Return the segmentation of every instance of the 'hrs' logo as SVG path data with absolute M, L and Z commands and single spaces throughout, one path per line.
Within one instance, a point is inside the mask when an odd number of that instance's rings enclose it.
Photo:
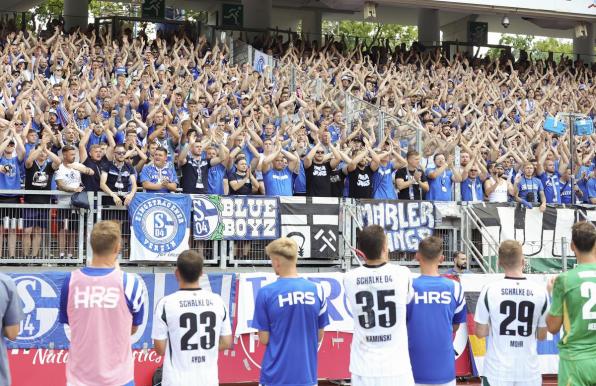
M 120 290 L 116 287 L 88 286 L 84 287 L 75 287 L 74 294 L 74 308 L 105 308 L 107 309 L 116 308 L 120 297 Z

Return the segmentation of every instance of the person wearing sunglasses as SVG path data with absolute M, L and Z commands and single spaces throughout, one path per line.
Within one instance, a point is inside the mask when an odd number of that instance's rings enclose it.
M 137 182 L 136 173 L 132 165 L 126 162 L 126 156 L 127 152 L 124 145 L 120 144 L 115 146 L 113 161 L 101 172 L 100 185 L 101 190 L 110 197 L 105 197 L 104 205 L 115 205 L 119 206 L 123 205 L 128 206 L 132 201 L 137 190 Z

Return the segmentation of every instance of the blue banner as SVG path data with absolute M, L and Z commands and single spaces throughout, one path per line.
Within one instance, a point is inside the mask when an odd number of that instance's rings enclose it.
M 360 200 L 362 217 L 361 222 L 364 226 L 371 225 L 379 225 L 385 229 L 388 241 L 389 251 L 415 252 L 418 248 L 419 242 L 424 238 L 432 235 L 435 225 L 435 216 L 434 203 L 427 201 L 402 201 Z
M 279 197 L 249 196 L 227 196 L 205 195 L 192 195 L 193 217 L 193 239 L 198 240 L 258 240 L 279 238 L 280 231 Z
M 59 323 L 58 318 L 61 288 L 67 273 L 63 272 L 49 272 L 38 274 L 9 274 L 15 282 L 24 310 L 25 318 L 21 323 L 21 331 L 15 342 L 6 340 L 8 348 L 30 349 L 39 348 L 67 349 L 69 345 L 69 331 L 67 325 Z M 164 296 L 174 292 L 179 288 L 174 274 L 158 274 L 148 273 L 139 275 L 145 285 L 146 293 L 143 321 L 136 333 L 132 336 L 133 348 L 138 349 L 152 347 L 151 333 L 155 304 Z M 233 307 L 235 299 L 236 276 L 233 272 L 222 274 L 204 274 L 200 280 L 200 287 L 220 295 L 228 306 L 229 316 L 234 317 Z
M 188 248 L 190 235 L 190 222 L 191 200 L 189 195 L 158 193 L 136 193 L 128 209 L 131 229 L 131 253 L 130 260 L 157 261 L 176 261 L 179 254 Z

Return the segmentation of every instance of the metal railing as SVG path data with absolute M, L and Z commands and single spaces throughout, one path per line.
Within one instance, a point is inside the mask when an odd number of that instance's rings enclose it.
M 119 206 L 115 205 L 111 197 L 102 192 L 98 192 L 96 197 L 94 213 L 96 221 L 109 220 L 117 221 L 121 224 L 122 242 L 119 260 L 124 265 L 137 263 L 131 260 L 130 239 L 131 241 L 131 228 L 128 215 L 128 208 L 125 206 Z M 216 264 L 223 262 L 225 267 L 225 260 L 221 257 L 225 255 L 222 251 L 222 241 L 215 241 L 193 240 L 192 237 L 189 243 L 189 248 L 198 252 L 204 259 L 204 264 Z M 140 263 L 147 264 L 145 261 Z
M 495 241 L 491 234 L 486 231 L 486 227 L 482 221 L 472 208 L 464 203 L 462 206 L 462 224 L 461 228 L 462 238 L 462 243 L 467 252 L 467 256 L 471 256 L 484 273 L 495 273 L 496 259 L 498 255 L 498 247 L 499 243 Z M 490 252 L 487 260 L 484 255 L 482 243 L 478 248 L 478 240 L 474 240 L 473 233 L 474 230 L 479 231 L 483 239 L 489 241 L 486 245 Z
M 2 264 L 79 264 L 84 261 L 87 249 L 84 236 L 86 227 L 89 227 L 89 211 L 72 207 L 70 203 L 71 194 L 59 191 L 13 190 L 0 190 L 0 254 Z
M 110 197 L 100 192 L 96 194 L 89 191 L 90 209 L 78 209 L 71 206 L 69 193 L 53 191 L 0 190 L 0 255 L 3 264 L 38 265 L 53 265 L 57 264 L 82 265 L 90 255 L 89 237 L 94 223 L 103 220 L 114 220 L 120 222 L 122 227 L 122 244 L 120 262 L 126 265 L 172 265 L 168 262 L 146 262 L 141 259 L 131 259 L 130 242 L 131 230 L 127 207 L 114 205 Z M 444 245 L 445 265 L 451 265 L 454 252 L 461 250 L 469 257 L 469 267 L 476 268 L 486 273 L 498 272 L 497 261 L 499 241 L 495 239 L 493 228 L 488 227 L 474 209 L 478 204 L 460 203 L 444 217 L 438 214 L 434 233 L 443 239 Z M 222 268 L 233 267 L 268 265 L 269 259 L 264 252 L 269 240 L 224 240 L 218 241 L 190 240 L 189 248 L 198 251 L 204 258 L 206 264 Z M 299 259 L 299 266 L 337 267 L 343 270 L 359 264 L 354 258 L 358 229 L 362 227 L 359 218 L 360 205 L 357 199 L 345 198 L 340 201 L 337 233 L 339 249 L 328 256 L 315 259 L 308 256 Z M 534 240 L 526 240 L 523 247 L 531 249 L 557 247 L 557 252 L 553 258 L 528 256 L 525 272 L 557 271 L 566 269 L 568 260 L 574 258 L 568 249 L 568 240 L 563 236 L 560 241 L 542 239 L 541 244 Z M 390 259 L 404 265 L 417 266 L 412 252 L 391 252 Z

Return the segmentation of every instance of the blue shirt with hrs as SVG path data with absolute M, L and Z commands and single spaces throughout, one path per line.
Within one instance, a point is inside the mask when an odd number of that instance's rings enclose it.
M 318 331 L 329 324 L 326 301 L 321 288 L 314 283 L 303 278 L 280 278 L 275 282 L 261 288 L 257 295 L 252 327 L 261 331 L 269 331 L 269 341 L 263 358 L 260 377 L 260 383 L 265 386 L 311 386 L 317 384 L 317 365 Z
M 438 168 L 428 168 L 426 171 L 428 179 L 429 185 L 429 190 L 426 197 L 427 200 L 440 201 L 452 201 L 453 172 L 449 168 L 435 178 L 430 178 L 429 175 L 432 171 L 436 170 Z
M 414 379 L 417 384 L 441 384 L 450 382 L 455 379 L 455 360 L 452 336 L 453 325 L 466 322 L 467 312 L 463 290 L 459 282 L 444 277 L 422 275 L 413 280 L 414 297 L 407 307 L 407 324 L 409 351 Z M 429 364 L 432 364 L 433 371 L 429 371 Z
M 293 194 L 292 188 L 293 182 L 293 174 L 291 170 L 287 167 L 279 171 L 273 168 L 272 168 L 263 174 L 263 180 L 265 188 L 266 195 L 271 196 L 292 196 Z

